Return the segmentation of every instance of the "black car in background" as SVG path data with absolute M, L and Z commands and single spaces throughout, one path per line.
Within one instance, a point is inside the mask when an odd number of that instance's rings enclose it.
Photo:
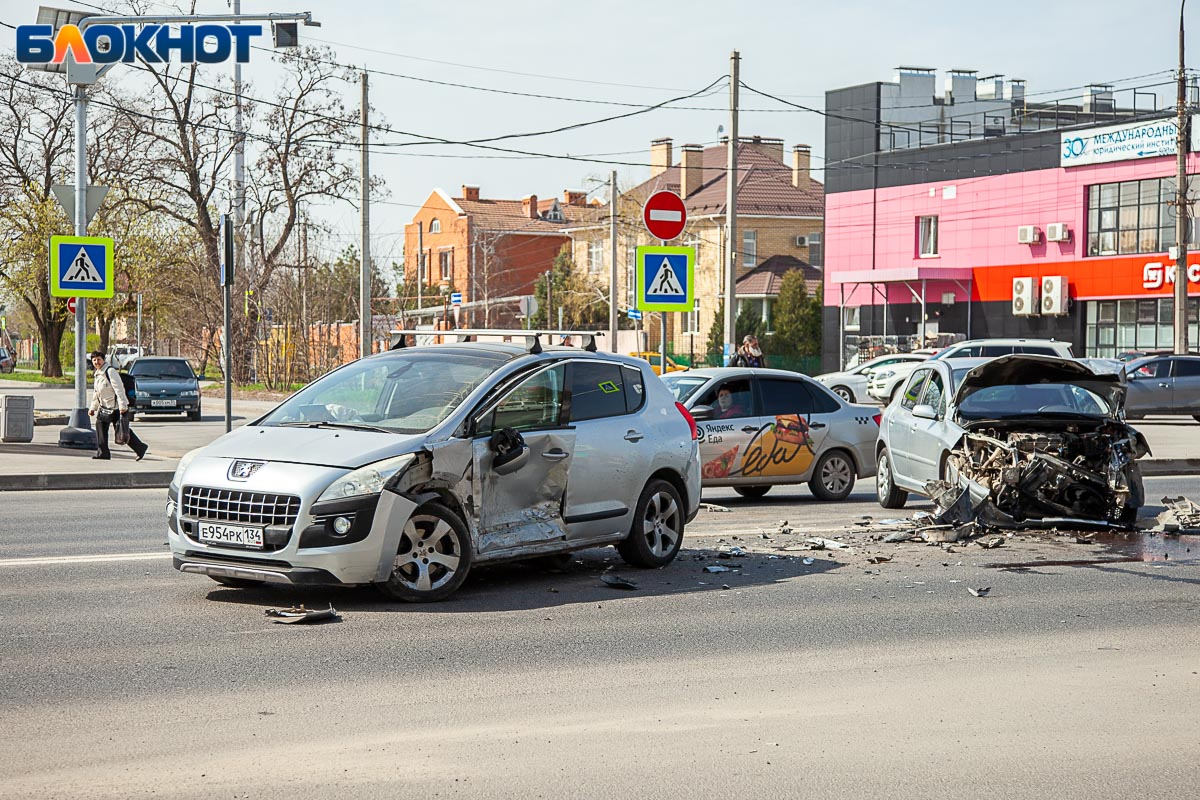
M 201 417 L 201 402 L 198 379 L 186 358 L 150 356 L 137 358 L 128 368 L 128 375 L 133 378 L 133 394 L 129 408 L 139 414 L 168 413 L 172 414 L 185 413 L 190 421 L 198 421 Z

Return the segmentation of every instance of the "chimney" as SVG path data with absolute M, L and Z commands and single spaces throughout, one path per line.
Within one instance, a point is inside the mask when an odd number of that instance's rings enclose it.
M 537 195 L 530 195 L 522 199 L 522 211 L 524 215 L 530 219 L 539 219 L 538 200 Z
M 568 190 L 564 190 L 564 203 L 569 206 L 587 206 L 587 192 Z
M 651 141 L 651 178 L 656 177 L 666 171 L 673 164 L 672 153 L 672 138 L 663 138 Z
M 810 176 L 810 166 L 811 150 L 808 144 L 796 144 L 793 149 L 792 182 L 796 188 L 807 189 Z
M 687 198 L 696 192 L 704 184 L 703 173 L 703 150 L 702 146 L 694 144 L 683 145 L 681 159 L 681 176 L 680 185 L 682 198 Z
M 480 198 L 480 191 L 478 185 L 462 185 L 462 198 L 471 201 L 478 201 Z
M 774 138 L 768 138 L 756 135 L 748 138 L 739 137 L 739 141 L 753 145 L 761 152 L 769 156 L 774 160 L 783 163 L 784 159 L 784 143 L 782 139 Z

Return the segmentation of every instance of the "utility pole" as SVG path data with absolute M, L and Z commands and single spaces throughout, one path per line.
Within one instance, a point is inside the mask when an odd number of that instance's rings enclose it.
M 553 328 L 552 309 L 552 271 L 545 272 L 546 280 L 546 328 Z
M 235 58 L 233 66 L 233 86 L 235 99 L 234 122 L 234 133 L 235 139 L 234 162 L 233 209 L 234 237 L 244 236 L 245 210 L 246 203 L 245 188 L 245 138 L 242 105 L 242 80 L 241 65 Z M 245 265 L 242 259 L 243 246 L 237 246 L 233 254 L 238 263 L 231 265 L 234 275 L 243 274 Z M 232 0 L 232 11 L 235 19 L 233 24 L 239 24 L 236 19 L 241 13 L 241 0 Z M 254 341 L 252 353 L 257 353 L 257 341 Z M 255 378 L 257 381 L 257 371 L 255 363 Z
M 613 353 L 618 352 L 618 282 L 617 259 L 618 253 L 617 230 L 617 170 L 612 170 L 610 176 L 610 246 L 611 252 L 609 325 L 610 349 Z
M 417 310 L 423 309 L 423 291 L 425 267 L 425 254 L 423 240 L 423 221 L 418 221 L 418 243 L 417 266 Z M 420 315 L 418 315 L 418 320 L 420 319 Z
M 95 441 L 87 410 L 86 385 L 86 367 L 88 363 L 86 348 L 86 313 L 87 299 L 79 296 L 76 300 L 75 325 L 75 406 L 70 417 L 67 430 L 60 433 L 60 444 L 79 446 L 94 445 Z M 87 114 L 87 91 L 85 85 L 74 85 L 75 134 L 75 188 L 74 227 L 76 236 L 86 236 L 88 219 L 86 206 L 87 180 L 86 126 Z
M 1174 291 L 1174 349 L 1176 354 L 1186 354 L 1188 350 L 1188 258 L 1189 208 L 1188 204 L 1186 158 L 1188 147 L 1186 81 L 1184 53 L 1184 7 L 1187 0 L 1181 0 L 1178 49 L 1179 59 L 1177 82 L 1177 172 L 1176 225 L 1177 251 Z
M 737 181 L 738 107 L 740 55 L 736 50 L 731 53 L 730 70 L 730 126 L 728 144 L 727 169 L 726 250 L 724 326 L 725 351 L 723 363 L 727 363 L 736 349 L 736 319 L 737 315 L 735 282 L 737 273 L 737 264 L 740 248 L 737 239 L 737 218 L 736 213 Z
M 138 291 L 137 298 L 137 339 L 136 344 L 138 355 L 142 355 L 142 293 Z
M 369 192 L 370 174 L 369 170 L 368 87 L 368 74 L 364 71 L 361 76 L 361 220 L 362 228 L 361 232 L 360 299 L 360 355 L 364 357 L 371 353 L 371 269 L 370 246 Z

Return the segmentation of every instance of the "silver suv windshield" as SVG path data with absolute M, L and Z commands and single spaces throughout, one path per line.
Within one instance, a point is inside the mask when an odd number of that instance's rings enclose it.
M 290 398 L 260 421 L 262 426 L 342 427 L 405 434 L 425 433 L 446 419 L 470 393 L 509 358 L 507 354 L 462 350 L 442 346 L 401 351 L 354 362 L 322 377 Z

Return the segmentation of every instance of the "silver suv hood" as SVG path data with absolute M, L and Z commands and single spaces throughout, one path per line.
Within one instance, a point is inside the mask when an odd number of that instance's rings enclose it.
M 1099 374 L 1078 361 L 1056 357 L 1026 354 L 1014 354 L 995 358 L 972 369 L 963 377 L 955 393 L 955 406 L 960 406 L 965 399 L 981 389 L 1003 385 L 1025 385 L 1043 383 L 1056 383 L 1077 385 L 1106 399 L 1112 410 L 1110 416 L 1117 418 L 1123 408 L 1127 388 L 1124 373 Z
M 386 458 L 420 450 L 428 434 L 404 435 L 346 429 L 287 427 L 243 426 L 221 437 L 205 448 L 200 454 L 206 457 L 255 460 L 325 466 L 352 469 Z

